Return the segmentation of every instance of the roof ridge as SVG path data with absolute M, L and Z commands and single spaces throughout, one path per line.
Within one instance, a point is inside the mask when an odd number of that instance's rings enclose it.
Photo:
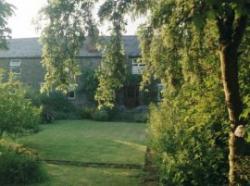
M 11 38 L 6 40 L 19 40 L 32 39 L 39 39 L 39 37 L 25 37 L 21 38 Z
M 10 38 L 6 40 L 22 40 L 35 39 L 39 39 L 39 37 L 22 37 L 18 38 Z M 122 37 L 137 37 L 137 35 L 128 35 L 124 34 L 126 35 L 122 35 Z M 110 37 L 110 35 L 101 35 L 98 37 Z
M 0 58 L 12 58 L 33 57 L 41 57 L 42 53 L 42 46 L 40 42 L 38 37 L 31 37 L 29 38 L 16 38 L 10 39 L 6 42 L 8 42 L 8 50 L 0 50 Z M 137 35 L 123 35 L 123 37 L 126 53 L 130 56 L 138 56 L 140 52 L 139 46 L 139 42 L 136 36 Z M 100 52 L 92 52 L 87 48 L 89 47 L 82 47 L 79 53 L 79 57 L 92 57 L 101 56 Z M 105 40 L 109 40 L 111 38 L 108 36 L 99 36 L 101 37 Z

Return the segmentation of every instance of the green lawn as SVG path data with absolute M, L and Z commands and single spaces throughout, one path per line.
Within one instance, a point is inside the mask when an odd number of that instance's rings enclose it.
M 94 168 L 83 168 L 70 166 L 54 165 L 47 165 L 45 167 L 49 174 L 49 179 L 46 183 L 31 185 L 29 186 L 138 186 L 140 183 L 140 179 L 141 171 L 137 170 L 114 169 Z
M 46 125 L 42 125 L 41 130 L 39 133 L 19 139 L 19 142 L 38 151 L 42 159 L 63 160 L 67 160 L 87 162 L 123 163 L 144 164 L 145 148 L 145 124 L 117 122 L 99 122 L 84 120 L 86 121 L 59 121 L 53 124 Z M 100 185 L 129 186 L 138 185 L 138 176 L 141 172 L 137 170 L 110 169 L 106 168 L 84 168 L 71 166 L 53 165 L 46 165 L 50 178 L 49 182 L 44 185 L 80 186 L 84 185 Z

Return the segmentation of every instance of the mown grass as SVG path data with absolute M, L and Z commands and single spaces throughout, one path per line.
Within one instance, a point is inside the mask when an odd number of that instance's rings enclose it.
M 136 186 L 140 185 L 141 181 L 140 177 L 141 171 L 139 170 L 118 169 L 100 168 L 83 168 L 71 166 L 53 165 L 49 164 L 44 167 L 48 170 L 49 178 L 45 183 L 40 184 L 30 185 L 31 186 Z
M 143 164 L 145 151 L 145 124 L 129 123 L 107 122 L 81 121 L 61 121 L 48 125 L 43 125 L 41 131 L 37 134 L 25 137 L 20 139 L 20 143 L 37 150 L 43 159 L 70 160 L 88 162 L 96 162 L 129 163 Z
M 138 164 L 143 165 L 144 161 L 146 140 L 145 139 L 145 124 L 118 122 L 98 122 L 85 120 L 83 121 L 59 121 L 53 124 L 46 125 L 42 125 L 39 133 L 24 137 L 19 139 L 19 142 L 38 151 L 39 154 L 42 159 L 63 160 L 67 160 L 87 162 Z M 121 169 L 103 168 L 89 168 L 60 165 L 56 165 L 46 164 L 45 167 L 48 172 L 50 178 L 47 182 L 38 186 L 58 186 L 86 186 L 91 185 L 110 186 L 132 186 L 139 185 L 140 180 L 138 177 L 142 170 Z

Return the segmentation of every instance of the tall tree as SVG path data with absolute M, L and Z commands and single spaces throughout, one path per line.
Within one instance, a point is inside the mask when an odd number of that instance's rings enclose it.
M 10 35 L 11 31 L 7 26 L 8 22 L 7 21 L 10 16 L 13 15 L 14 11 L 14 6 L 8 3 L 4 0 L 1 0 L 0 3 L 0 48 L 6 48 L 7 46 L 6 39 L 10 38 Z
M 98 13 L 101 21 L 106 20 L 110 21 L 112 23 L 110 40 L 104 41 L 102 46 L 103 48 L 103 56 L 100 67 L 98 71 L 98 87 L 96 93 L 95 98 L 98 102 L 99 108 L 104 107 L 112 108 L 115 104 L 117 91 L 122 88 L 126 79 L 126 66 L 125 62 L 126 58 L 124 51 L 124 47 L 123 42 L 122 33 L 124 30 L 125 23 L 124 16 L 124 8 L 120 1 L 114 1 L 108 0 L 102 4 L 100 8 Z
M 111 35 L 110 40 L 103 43 L 103 59 L 98 73 L 99 85 L 95 97 L 100 107 L 107 107 L 111 108 L 115 105 L 117 91 L 124 86 L 126 79 L 126 65 L 125 61 L 126 59 L 126 55 L 124 51 L 124 46 L 122 37 L 122 33 L 125 31 L 126 21 L 125 17 L 129 12 L 131 16 L 132 15 L 136 15 L 140 12 L 145 11 L 147 3 L 144 3 L 147 1 L 127 0 L 105 0 L 101 5 L 98 13 L 100 18 L 101 22 L 106 21 L 112 23 L 111 30 Z
M 73 0 L 75 1 L 67 0 L 48 0 L 48 5 L 42 9 L 40 14 L 42 19 L 46 24 L 42 31 L 41 41 L 43 45 L 42 63 L 46 70 L 45 83 L 41 90 L 48 92 L 54 89 L 61 91 L 66 93 L 75 89 L 77 85 L 77 77 L 80 73 L 76 60 L 76 58 L 82 45 L 86 35 L 93 36 L 98 32 L 92 15 L 92 11 L 94 4 L 95 0 Z
M 159 46 L 158 51 L 167 53 L 169 66 L 164 69 L 150 69 L 159 74 L 158 77 L 163 77 L 167 71 L 168 77 L 165 82 L 169 84 L 178 85 L 175 78 L 176 74 L 173 63 L 182 63 L 181 71 L 185 71 L 185 75 L 184 79 L 191 80 L 188 72 L 193 71 L 202 73 L 200 66 L 201 60 L 206 54 L 206 52 L 214 52 L 219 51 L 219 57 L 226 104 L 230 122 L 229 153 L 229 185 L 234 186 L 240 183 L 241 177 L 237 171 L 238 164 L 237 155 L 240 155 L 241 149 L 244 143 L 244 130 L 246 122 L 240 119 L 243 107 L 240 95 L 238 72 L 238 62 L 240 55 L 239 47 L 246 32 L 246 28 L 249 27 L 249 1 L 245 0 L 241 1 L 231 0 L 214 1 L 214 0 L 207 1 L 203 0 L 193 0 L 167 1 L 161 0 L 151 4 L 150 9 L 151 13 L 150 22 L 152 40 L 148 40 L 151 46 L 155 44 Z M 151 67 L 154 67 L 154 62 L 150 61 Z M 164 47 L 159 47 L 162 42 Z

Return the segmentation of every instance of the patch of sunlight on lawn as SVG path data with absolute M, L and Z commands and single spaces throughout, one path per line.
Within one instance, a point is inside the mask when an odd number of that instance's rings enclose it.
M 116 142 L 120 143 L 124 145 L 126 145 L 133 148 L 134 149 L 138 150 L 142 152 L 145 152 L 146 148 L 146 146 L 144 145 L 139 144 L 131 142 L 118 140 L 113 140 Z
M 20 143 L 25 144 L 25 145 L 38 151 L 42 159 L 63 160 L 90 162 L 128 163 L 144 164 L 146 137 L 145 130 L 146 126 L 145 124 L 117 122 L 95 122 L 87 120 L 81 121 L 59 121 L 53 124 L 47 125 L 42 125 L 42 129 L 39 133 L 19 139 Z

